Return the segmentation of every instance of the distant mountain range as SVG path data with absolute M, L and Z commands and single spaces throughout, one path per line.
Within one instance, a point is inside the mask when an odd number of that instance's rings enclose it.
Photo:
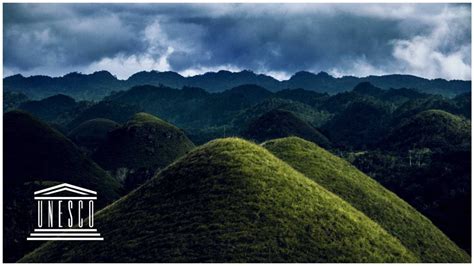
M 452 97 L 461 93 L 470 91 L 472 81 L 435 79 L 431 80 L 410 75 L 401 75 L 397 74 L 389 75 L 361 77 L 346 76 L 339 78 L 334 77 L 325 72 L 321 72 L 317 74 L 305 71 L 297 72 L 287 80 L 280 81 L 270 76 L 256 73 L 246 70 L 239 72 L 231 72 L 222 70 L 218 72 L 210 72 L 200 75 L 185 77 L 175 72 L 142 71 L 134 74 L 126 80 L 120 80 L 107 71 L 99 71 L 91 74 L 71 73 L 61 77 L 37 76 L 25 77 L 19 74 L 4 78 L 3 82 L 4 90 L 9 91 L 21 92 L 32 98 L 42 98 L 60 93 L 68 95 L 78 99 L 100 99 L 115 91 L 125 90 L 138 85 L 163 85 L 174 88 L 191 87 L 197 87 L 202 88 L 209 92 L 218 92 L 230 89 L 241 85 L 250 84 L 258 85 L 272 91 L 277 91 L 285 89 L 295 89 L 299 88 L 319 92 L 325 92 L 331 94 L 350 90 L 362 82 L 369 82 L 382 89 L 399 88 L 414 88 L 424 92 Z

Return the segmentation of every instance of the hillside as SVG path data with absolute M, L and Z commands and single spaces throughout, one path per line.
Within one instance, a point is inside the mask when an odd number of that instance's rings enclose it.
M 383 103 L 371 100 L 363 100 L 353 102 L 346 107 L 343 111 L 337 114 L 327 123 L 322 127 L 329 139 L 340 147 L 348 149 L 365 149 L 374 145 L 386 132 L 391 118 L 390 107 Z
M 434 109 L 441 110 L 457 115 L 462 115 L 470 119 L 470 109 L 471 107 L 470 94 L 462 94 L 457 97 L 453 99 L 445 98 L 438 95 L 431 95 L 427 97 L 419 99 L 415 99 L 408 101 L 397 108 L 394 112 L 395 117 L 394 122 L 398 123 L 405 119 L 415 115 L 421 112 Z
M 413 262 L 417 259 L 395 239 L 378 225 L 347 203 L 290 167 L 261 147 L 239 139 L 219 139 L 197 148 L 164 170 L 144 185 L 98 213 L 95 217 L 95 223 L 106 241 L 88 242 L 50 242 L 24 257 L 20 262 L 238 262 Z
M 141 109 L 134 105 L 124 103 L 108 101 L 101 101 L 91 106 L 79 113 L 77 115 L 73 120 L 69 122 L 66 126 L 70 131 L 82 123 L 92 119 L 99 118 L 109 119 L 118 123 L 123 123 L 130 119 L 134 114 L 141 111 Z
M 106 140 L 107 134 L 113 130 L 118 128 L 121 125 L 109 119 L 97 118 L 96 119 L 92 119 L 82 123 L 78 126 L 69 132 L 68 136 L 74 143 L 90 152 L 95 151 L 99 147 L 102 142 Z
M 330 144 L 329 140 L 316 129 L 290 112 L 282 110 L 276 109 L 264 114 L 252 122 L 242 133 L 245 138 L 260 142 L 272 139 L 292 136 L 296 136 L 313 142 L 323 147 L 329 148 Z
M 68 96 L 62 94 L 58 94 L 41 100 L 36 100 L 26 101 L 22 103 L 18 106 L 18 109 L 25 111 L 46 122 L 51 123 L 64 125 L 71 121 L 76 115 L 84 110 L 88 107 L 89 103 L 81 102 L 77 102 L 72 98 Z
M 268 112 L 276 109 L 283 110 L 291 112 L 297 116 L 297 117 L 313 126 L 319 126 L 327 122 L 330 117 L 329 113 L 325 112 L 321 112 L 304 103 L 288 99 L 276 98 L 271 97 L 264 100 L 259 103 L 252 106 L 243 110 L 236 115 L 235 116 L 232 122 L 233 126 L 237 128 L 245 128 L 249 126 L 251 122 L 264 114 Z M 288 98 L 290 93 L 287 93 Z
M 194 148 L 194 144 L 187 138 L 183 131 L 172 125 L 154 116 L 144 113 L 138 113 L 133 116 L 133 118 L 124 125 L 110 132 L 94 154 L 91 156 L 95 161 L 105 169 L 113 172 L 115 176 L 124 181 L 126 191 L 128 191 L 136 187 L 152 176 L 158 170 L 165 167 L 172 162 Z
M 421 112 L 414 116 L 403 121 L 395 127 L 383 141 L 384 145 L 391 149 L 401 149 L 403 150 L 425 148 L 434 149 L 440 149 L 452 146 L 461 145 L 466 145 L 470 144 L 470 122 L 460 117 L 441 110 L 429 110 Z
M 408 204 L 345 161 L 333 155 L 313 143 L 294 137 L 269 141 L 263 144 L 264 147 L 296 169 L 323 187 L 339 196 L 382 226 L 386 230 L 400 240 L 402 244 L 410 250 L 424 262 L 470 262 L 469 256 L 459 248 L 426 218 Z
M 5 257 L 5 261 L 14 262 L 40 243 L 27 243 L 26 238 L 29 233 L 29 229 L 36 220 L 36 216 L 28 210 L 36 210 L 32 198 L 34 188 L 38 189 L 50 182 L 64 182 L 80 186 L 97 191 L 99 195 L 97 203 L 99 209 L 119 197 L 119 184 L 103 170 L 79 151 L 78 147 L 60 133 L 26 113 L 18 111 L 12 111 L 4 114 L 4 174 L 3 178 L 4 190 L 4 253 L 9 255 Z
M 24 102 L 28 101 L 28 97 L 24 94 L 20 92 L 3 91 L 3 111 L 5 112 L 10 111 L 16 109 Z

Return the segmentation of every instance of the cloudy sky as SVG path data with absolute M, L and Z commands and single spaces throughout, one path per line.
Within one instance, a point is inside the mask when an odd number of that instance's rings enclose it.
M 305 70 L 314 72 L 325 71 L 336 76 L 351 75 L 358 76 L 377 75 L 391 73 L 405 73 L 430 78 L 471 79 L 471 4 L 196 4 L 4 4 L 4 76 L 20 73 L 26 75 L 41 74 L 59 76 L 73 71 L 88 73 L 100 70 L 107 70 L 118 77 L 124 79 L 136 72 L 144 70 L 176 71 L 184 75 L 191 75 L 223 69 L 234 71 L 247 69 L 271 75 L 279 79 L 287 78 L 296 71 Z

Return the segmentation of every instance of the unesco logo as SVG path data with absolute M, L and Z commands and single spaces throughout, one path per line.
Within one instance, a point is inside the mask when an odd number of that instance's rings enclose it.
M 26 239 L 32 241 L 42 241 L 46 240 L 61 241 L 99 241 L 104 240 L 94 227 L 94 203 L 97 198 L 97 193 L 91 190 L 65 183 L 34 192 L 34 198 L 37 202 L 37 223 L 33 233 Z

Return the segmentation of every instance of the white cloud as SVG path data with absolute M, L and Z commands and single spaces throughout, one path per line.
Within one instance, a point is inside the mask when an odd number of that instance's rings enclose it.
M 392 54 L 395 59 L 399 61 L 398 65 L 402 67 L 399 71 L 402 73 L 408 73 L 424 77 L 431 78 L 460 79 L 471 79 L 471 66 L 470 57 L 471 53 L 470 44 L 455 45 L 458 40 L 464 38 L 466 33 L 465 28 L 470 26 L 466 25 L 466 21 L 470 23 L 470 14 L 456 10 L 445 9 L 433 19 L 433 30 L 428 34 L 415 36 L 409 39 L 401 39 L 393 41 L 393 49 Z M 460 19 L 464 17 L 464 20 Z
M 469 4 L 319 4 L 307 3 L 303 4 L 153 4 L 131 5 L 57 4 L 5 5 L 4 34 L 4 76 L 15 73 L 30 74 L 63 75 L 71 71 L 87 73 L 99 70 L 107 70 L 121 78 L 126 78 L 135 72 L 144 70 L 177 71 L 184 75 L 192 75 L 221 70 L 237 71 L 248 69 L 273 76 L 278 79 L 286 79 L 295 71 L 306 70 L 315 72 L 326 71 L 336 76 L 351 75 L 360 76 L 398 73 L 416 75 L 430 78 L 471 79 L 471 13 Z
M 328 73 L 336 77 L 348 76 L 365 77 L 371 75 L 383 75 L 388 73 L 385 71 L 372 65 L 373 64 L 368 63 L 364 56 L 354 60 L 349 60 L 345 61 L 349 64 L 339 67 L 341 68 L 333 68 L 328 71 Z
M 232 65 L 220 65 L 222 66 L 209 67 L 199 66 L 194 68 L 190 68 L 180 72 L 178 72 L 182 75 L 186 77 L 198 75 L 203 74 L 209 72 L 217 72 L 221 70 L 226 70 L 232 72 L 238 72 L 243 70 Z
M 162 71 L 166 71 L 171 70 L 167 61 L 167 57 L 173 50 L 169 48 L 168 52 L 164 55 L 156 59 L 149 55 L 134 55 L 126 57 L 119 56 L 112 58 L 105 58 L 99 61 L 93 63 L 87 67 L 84 71 L 85 73 L 89 73 L 102 70 L 106 70 L 117 76 L 117 78 L 122 79 L 126 79 L 133 74 L 140 71 L 149 71 L 153 70 Z

